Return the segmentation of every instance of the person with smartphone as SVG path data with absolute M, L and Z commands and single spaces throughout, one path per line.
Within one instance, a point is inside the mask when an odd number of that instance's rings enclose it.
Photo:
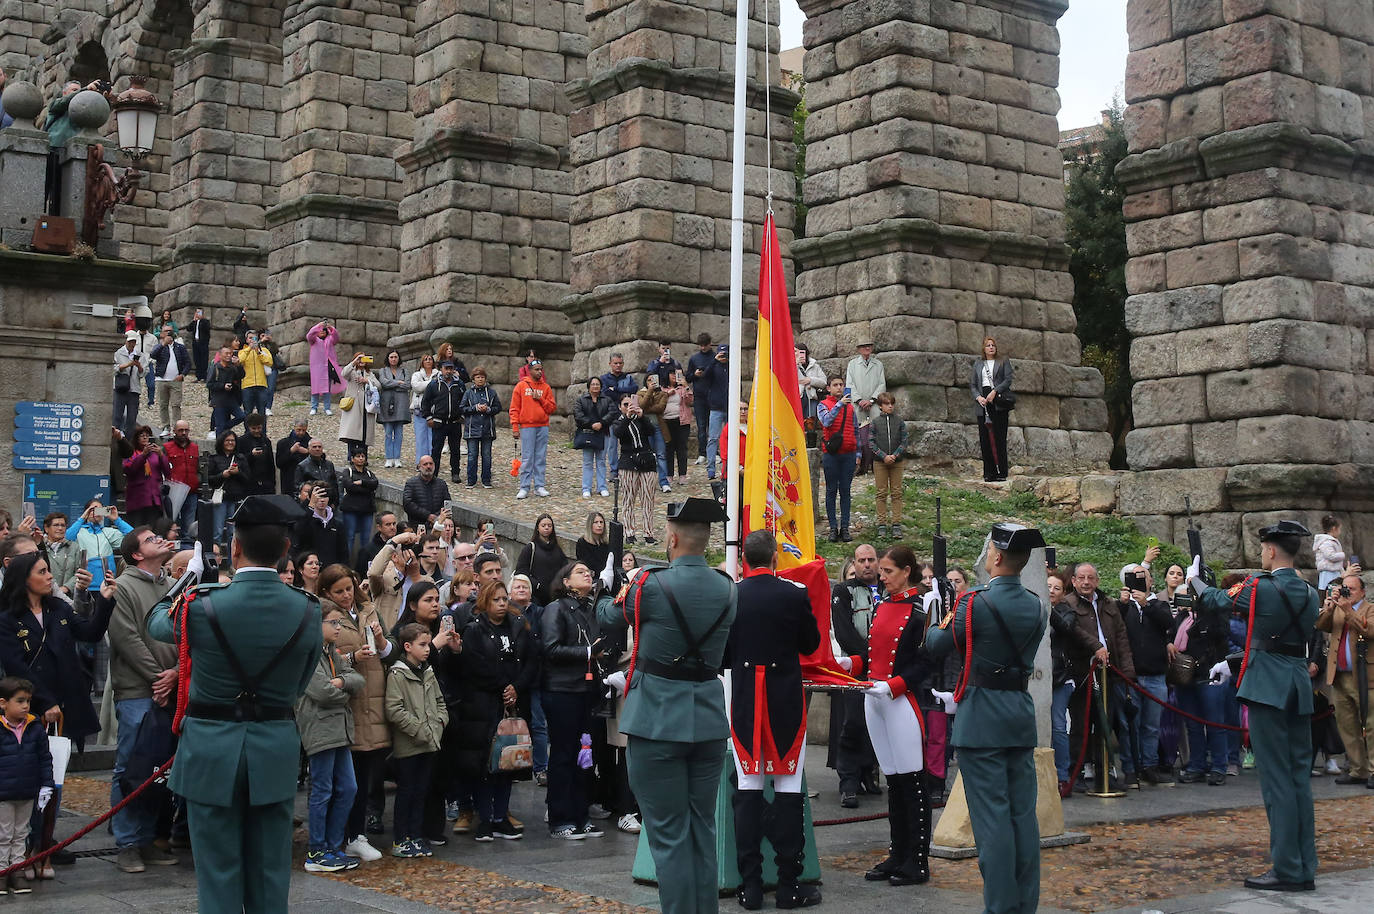
M 113 406 L 112 425 L 131 438 L 137 425 L 140 392 L 145 368 L 139 348 L 141 336 L 137 330 L 130 329 L 125 334 L 125 344 L 114 352 L 113 391 Z
M 120 547 L 124 535 L 132 531 L 133 527 L 121 518 L 117 506 L 105 506 L 99 498 L 89 500 L 84 508 L 81 516 L 68 526 L 64 535 L 69 542 L 74 542 L 81 554 L 85 556 L 84 565 L 91 579 L 87 589 L 93 591 L 98 590 L 107 573 L 113 577 L 116 571 L 115 557 Z
M 858 417 L 852 404 L 852 390 L 846 386 L 844 376 L 832 375 L 828 382 L 828 394 L 819 406 L 817 416 L 823 431 L 822 466 L 825 481 L 827 518 L 829 522 L 829 538 L 831 542 L 851 542 L 849 531 L 852 481 L 855 473 L 858 448 L 856 428 Z M 840 504 L 838 517 L 836 511 L 837 496 Z
M 1153 595 L 1152 576 L 1143 564 L 1126 565 L 1121 571 L 1122 589 L 1120 596 L 1122 614 L 1139 685 L 1160 701 L 1166 701 L 1168 693 L 1166 678 L 1170 659 L 1168 650 L 1174 626 L 1172 606 Z M 1165 769 L 1160 760 L 1159 739 L 1162 705 L 1144 698 L 1137 701 L 1138 713 L 1126 716 L 1130 751 L 1123 752 L 1123 768 L 1128 786 L 1135 787 L 1141 779 L 1150 784 L 1173 783 L 1172 768 Z

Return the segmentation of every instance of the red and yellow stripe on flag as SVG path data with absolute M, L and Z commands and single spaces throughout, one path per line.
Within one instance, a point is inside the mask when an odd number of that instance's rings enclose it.
M 744 506 L 740 532 L 741 540 L 751 530 L 766 529 L 773 531 L 779 543 L 778 566 L 780 571 L 809 563 L 815 556 L 815 533 L 810 480 L 794 347 L 794 338 L 776 229 L 771 212 L 764 225 L 761 261 L 758 325 L 753 387 L 749 404 L 743 488 Z

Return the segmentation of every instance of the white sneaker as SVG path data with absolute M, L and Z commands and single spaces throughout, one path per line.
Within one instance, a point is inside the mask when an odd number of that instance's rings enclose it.
M 661 485 L 661 492 L 668 493 L 672 491 L 672 486 L 666 483 Z
M 345 854 L 356 857 L 364 861 L 375 861 L 382 857 L 381 852 L 371 845 L 365 835 L 360 834 L 347 844 L 344 850 Z
M 602 488 L 599 492 L 600 497 L 610 497 L 610 493 L 608 489 Z
M 583 490 L 582 495 L 582 499 L 587 499 L 591 497 L 591 493 L 590 490 Z
M 309 411 L 309 416 L 314 416 L 318 414 L 318 410 L 317 407 L 311 407 Z
M 528 490 L 523 488 L 518 490 L 516 497 L 517 500 L 522 500 L 528 498 Z
M 617 828 L 621 831 L 630 834 L 638 834 L 641 830 L 641 825 L 637 818 L 634 814 L 627 813 L 618 819 Z
M 170 427 L 165 426 L 160 429 L 159 436 L 164 438 L 170 437 L 171 433 Z
M 326 416 L 332 416 L 333 414 L 332 409 L 330 408 L 326 408 L 325 413 Z
M 536 494 L 540 497 L 550 497 L 550 492 L 546 488 L 541 486 L 536 489 Z
M 1325 770 L 1328 774 L 1337 775 L 1341 773 L 1341 768 L 1337 761 L 1333 758 L 1328 758 L 1325 766 Z
M 265 410 L 265 415 L 270 418 L 273 414 L 273 411 L 270 407 Z M 356 856 L 358 855 L 353 855 Z
M 705 456 L 699 456 L 695 461 L 695 465 L 704 465 L 706 461 Z

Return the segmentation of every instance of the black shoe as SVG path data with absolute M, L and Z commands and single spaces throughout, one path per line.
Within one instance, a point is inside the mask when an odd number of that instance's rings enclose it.
M 1178 783 L 1187 784 L 1200 783 L 1206 779 L 1204 772 L 1185 769 L 1178 777 Z
M 1161 766 L 1151 769 L 1154 779 L 1154 783 L 1160 786 L 1169 787 L 1175 786 L 1176 780 L 1172 767 L 1165 767 Z
M 1342 774 L 1334 779 L 1334 783 L 1341 785 L 1352 785 L 1365 784 L 1367 779 L 1358 777 L 1347 774 Z
M 1261 875 L 1244 879 L 1244 884 L 1247 888 L 1272 891 L 1294 892 L 1301 891 L 1311 891 L 1315 889 L 1314 881 L 1306 881 L 1301 883 L 1281 881 L 1272 869 Z
M 1159 781 L 1154 768 L 1147 767 L 1140 773 L 1140 778 L 1143 782 L 1152 786 L 1158 785 Z
M 888 881 L 891 886 L 904 886 L 924 884 L 928 882 L 930 877 L 928 871 L 921 872 L 909 870 L 899 870 L 888 877 Z
M 441 836 L 436 837 L 427 837 L 423 840 L 433 847 L 444 847 L 448 842 L 448 838 Z
M 781 909 L 793 909 L 814 906 L 821 903 L 822 897 L 820 889 L 813 885 L 804 885 L 797 883 L 792 883 L 785 885 L 779 885 L 776 895 L 776 908 Z
M 1366 783 L 1366 787 L 1370 789 L 1374 789 L 1374 776 L 1371 776 Z
M 741 886 L 737 894 L 737 900 L 740 906 L 746 910 L 760 910 L 763 906 L 763 889 L 761 884 L 756 882 L 749 882 Z
M 888 858 L 876 865 L 864 874 L 864 880 L 872 882 L 885 881 L 898 869 L 898 863 L 893 856 L 889 856 Z
M 829 541 L 833 543 L 834 542 L 838 542 L 840 541 L 838 529 L 831 527 L 829 533 Z
M 644 538 L 644 542 L 649 545 L 655 545 L 657 541 L 656 538 L 651 535 L 646 535 Z
M 1210 786 L 1223 786 L 1226 782 L 1226 773 L 1222 771 L 1210 771 L 1206 777 L 1206 783 Z
M 77 860 L 75 853 L 69 850 L 64 849 L 56 852 L 49 857 L 49 862 L 54 865 L 59 865 L 66 866 L 75 864 Z
M 851 809 L 855 809 L 859 807 L 859 803 L 857 793 L 841 793 L 840 802 L 841 808 Z
M 869 773 L 862 777 L 860 783 L 860 792 L 875 796 L 881 796 L 883 792 L 881 787 L 878 784 L 876 773 Z
M 1134 772 L 1130 772 L 1125 775 L 1125 784 L 1127 788 L 1137 790 L 1141 789 L 1141 782 L 1139 776 Z
M 374 815 L 369 815 L 366 819 L 365 830 L 368 835 L 380 835 L 385 833 L 380 816 Z
M 848 527 L 841 529 L 840 536 L 840 540 L 847 543 L 852 541 L 852 537 L 849 532 Z
M 629 545 L 634 545 L 636 542 L 636 537 L 633 535 L 627 535 L 625 538 L 625 543 Z

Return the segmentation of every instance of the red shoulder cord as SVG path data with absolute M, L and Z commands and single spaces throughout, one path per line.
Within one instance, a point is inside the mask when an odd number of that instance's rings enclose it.
M 965 618 L 965 640 L 964 661 L 959 680 L 953 697 L 956 702 L 961 701 L 967 688 L 972 659 L 972 607 L 976 592 L 969 592 Z M 956 598 L 955 605 L 955 612 L 957 616 L 959 602 Z
M 1258 580 L 1255 576 L 1250 576 L 1242 585 L 1242 590 L 1247 583 L 1251 588 L 1245 646 L 1241 666 L 1236 678 L 1236 687 L 1239 688 L 1248 668 L 1251 652 L 1251 644 L 1255 621 L 1256 600 Z M 1236 601 L 1233 597 L 1233 607 Z
M 189 640 L 189 606 L 194 597 L 194 591 L 183 594 L 169 609 L 169 614 L 174 616 L 174 633 L 177 637 L 176 643 L 178 654 L 177 666 L 178 674 L 176 707 L 173 722 L 173 732 L 177 735 L 181 734 L 183 721 L 189 705 L 189 697 L 191 673 L 191 660 Z
M 638 582 L 634 602 L 634 630 L 633 643 L 631 647 L 631 656 L 626 675 L 626 692 L 628 693 L 629 687 L 634 671 L 640 639 L 640 601 L 642 596 L 644 580 L 649 576 L 645 572 L 643 578 Z

